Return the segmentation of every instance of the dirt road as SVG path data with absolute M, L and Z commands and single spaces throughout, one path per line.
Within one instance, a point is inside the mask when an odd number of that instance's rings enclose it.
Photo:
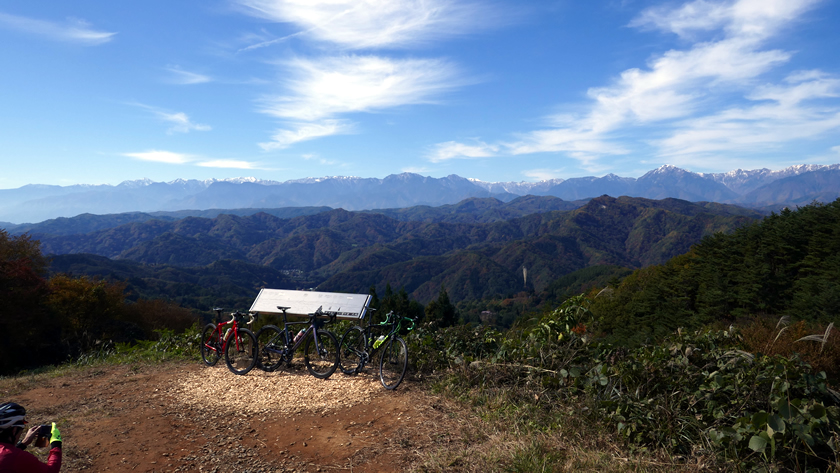
M 423 392 L 408 379 L 395 391 L 386 391 L 370 372 L 351 377 L 337 373 L 327 380 L 314 379 L 301 366 L 268 374 L 255 370 L 244 376 L 235 376 L 223 365 L 207 367 L 198 363 L 168 363 L 157 365 L 111 366 L 92 367 L 60 376 L 43 375 L 0 380 L 0 402 L 14 401 L 26 406 L 31 425 L 55 420 L 61 427 L 65 443 L 63 472 L 87 471 L 186 472 L 264 472 L 319 471 L 386 472 L 407 470 L 425 451 L 452 440 L 457 428 L 448 409 L 440 400 Z

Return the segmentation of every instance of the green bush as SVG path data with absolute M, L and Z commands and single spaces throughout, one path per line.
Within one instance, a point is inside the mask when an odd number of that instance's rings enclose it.
M 134 342 L 100 342 L 92 349 L 84 353 L 75 360 L 78 365 L 87 365 L 99 363 L 114 363 L 121 364 L 139 362 L 157 362 L 173 360 L 197 359 L 200 342 L 200 326 L 196 324 L 179 334 L 169 329 L 164 329 L 157 331 L 157 340 L 142 340 Z
M 800 471 L 823 471 L 837 466 L 840 437 L 840 394 L 830 389 L 825 373 L 818 373 L 796 356 L 768 356 L 746 352 L 738 329 L 679 331 L 661 343 L 634 348 L 616 347 L 603 342 L 594 335 L 598 327 L 589 309 L 590 301 L 580 295 L 538 318 L 523 322 L 504 333 L 489 329 L 464 326 L 435 331 L 420 329 L 413 333 L 410 351 L 419 368 L 449 369 L 449 391 L 478 406 L 493 403 L 497 410 L 514 409 L 523 418 L 521 425 L 550 430 L 571 406 L 587 405 L 585 415 L 611 426 L 633 449 L 659 451 L 685 458 L 703 452 L 713 452 L 719 460 L 740 471 L 761 468 Z

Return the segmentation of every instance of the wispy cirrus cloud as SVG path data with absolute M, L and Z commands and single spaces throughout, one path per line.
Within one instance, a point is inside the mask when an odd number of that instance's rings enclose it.
M 58 41 L 77 43 L 87 45 L 98 45 L 111 41 L 117 33 L 100 31 L 91 28 L 88 22 L 78 19 L 69 19 L 64 23 L 24 17 L 0 12 L 0 27 L 35 35 Z
M 121 155 L 143 161 L 177 165 L 184 165 L 188 164 L 203 167 L 219 168 L 238 169 L 261 169 L 258 163 L 248 161 L 231 159 L 207 159 L 201 156 L 197 155 L 161 150 L 147 150 L 149 151 L 124 153 Z
M 156 111 L 155 113 L 161 120 L 173 124 L 167 131 L 168 134 L 177 133 L 187 133 L 191 131 L 208 131 L 213 128 L 208 125 L 194 123 L 190 120 L 186 113 L 180 112 L 174 112 Z
M 675 164 L 692 163 L 698 156 L 704 157 L 730 151 L 747 152 L 767 152 L 793 141 L 812 138 L 840 129 L 840 108 L 836 105 L 826 105 L 828 99 L 840 97 L 840 79 L 815 71 L 795 72 L 788 76 L 783 84 L 772 84 L 757 87 L 747 98 L 750 102 L 744 106 L 726 108 L 716 113 L 677 122 L 670 137 L 655 142 L 663 156 L 668 156 Z
M 168 67 L 166 70 L 171 73 L 169 81 L 175 84 L 182 85 L 191 85 L 211 82 L 212 78 L 208 76 L 184 70 L 178 67 Z
M 392 59 L 375 56 L 360 56 L 351 55 L 313 60 L 299 58 L 283 64 L 284 68 L 292 77 L 285 82 L 290 94 L 263 99 L 262 112 L 280 118 L 314 121 L 340 114 L 354 112 L 371 112 L 404 105 L 433 103 L 439 95 L 460 85 L 466 81 L 460 79 L 456 66 L 444 60 L 432 59 Z
M 279 23 L 292 23 L 302 30 L 286 37 L 262 41 L 245 49 L 250 49 L 282 41 L 294 36 L 300 36 L 350 49 L 387 48 L 403 48 L 452 36 L 465 34 L 501 23 L 504 17 L 488 4 L 447 0 L 237 0 L 239 4 L 248 14 Z
M 410 166 L 408 167 L 404 167 L 400 170 L 403 172 L 418 174 L 427 173 L 431 171 L 431 169 L 426 167 Z
M 271 137 L 271 141 L 260 143 L 259 146 L 267 151 L 286 148 L 296 143 L 339 134 L 347 134 L 353 132 L 353 125 L 345 121 L 335 120 L 324 120 L 317 123 L 301 123 L 291 124 L 291 129 L 281 129 L 276 131 Z
M 195 160 L 197 158 L 192 155 L 160 150 L 151 150 L 142 152 L 123 153 L 122 155 L 143 161 L 155 162 L 169 164 L 186 164 Z
M 563 175 L 564 169 L 532 169 L 528 170 L 522 171 L 522 174 L 526 177 L 534 181 L 545 181 L 559 178 Z
M 298 58 L 278 64 L 289 78 L 280 83 L 286 92 L 262 99 L 260 111 L 288 123 L 275 132 L 270 142 L 259 144 L 265 150 L 284 148 L 300 142 L 333 135 L 353 132 L 356 128 L 343 115 L 358 113 L 372 113 L 409 105 L 437 103 L 443 93 L 465 85 L 469 82 L 452 62 L 444 59 L 397 59 L 381 54 L 337 54 L 333 52 L 318 57 Z M 239 50 L 245 52 L 272 46 L 292 39 L 309 42 L 340 52 L 376 49 L 404 49 L 492 27 L 511 21 L 512 14 L 503 15 L 492 4 L 460 0 L 235 0 L 247 14 L 274 22 L 294 25 L 300 30 L 281 37 L 272 37 L 264 32 L 251 36 L 252 43 Z
M 193 122 L 185 112 L 173 112 L 161 108 L 139 103 L 131 103 L 130 105 L 146 110 L 162 121 L 171 125 L 166 132 L 167 134 L 182 133 L 188 133 L 192 131 L 208 131 L 213 128 L 208 125 Z
M 624 154 L 652 145 L 660 159 L 677 157 L 685 163 L 707 164 L 709 153 L 753 152 L 836 130 L 838 105 L 823 100 L 836 97 L 836 78 L 813 70 L 809 77 L 793 74 L 782 84 L 767 83 L 762 77 L 787 65 L 794 52 L 763 47 L 820 0 L 697 0 L 674 6 L 670 4 L 645 10 L 629 24 L 633 27 L 675 34 L 690 43 L 685 49 L 673 49 L 652 57 L 645 67 L 626 69 L 610 85 L 589 88 L 587 111 L 576 116 L 551 119 L 553 127 L 516 134 L 514 141 L 498 143 L 500 155 L 516 155 L 557 151 L 580 161 L 582 167 L 596 170 L 600 158 Z M 459 155 L 452 153 L 447 159 L 472 158 L 469 154 Z M 433 153 L 427 159 L 440 160 L 442 155 Z M 452 142 L 444 144 L 449 150 L 458 149 Z
M 441 95 L 465 82 L 454 65 L 444 60 L 432 59 L 392 59 L 375 56 L 345 55 L 314 60 L 298 58 L 281 65 L 290 77 L 284 82 L 288 94 L 262 98 L 261 112 L 289 122 L 288 126 L 275 132 L 271 142 L 259 144 L 266 150 L 283 148 L 299 142 L 337 134 L 353 133 L 354 126 L 345 119 L 337 118 L 343 115 L 362 112 L 370 113 L 407 105 L 435 103 Z
M 204 167 L 218 168 L 237 169 L 260 169 L 255 163 L 241 160 L 220 159 L 216 160 L 204 161 L 196 163 L 197 166 Z
M 455 158 L 482 158 L 498 156 L 501 146 L 499 145 L 489 145 L 482 142 L 478 142 L 474 144 L 466 144 L 453 141 L 436 144 L 431 151 L 427 154 L 427 158 L 432 162 L 441 162 Z

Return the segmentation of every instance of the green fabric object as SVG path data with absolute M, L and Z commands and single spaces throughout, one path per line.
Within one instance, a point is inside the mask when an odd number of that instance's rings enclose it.
M 50 442 L 51 443 L 56 441 L 61 442 L 62 440 L 61 434 L 55 423 L 53 421 L 52 426 Z

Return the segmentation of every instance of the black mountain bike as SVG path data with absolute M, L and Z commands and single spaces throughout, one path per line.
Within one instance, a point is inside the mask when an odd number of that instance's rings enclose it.
M 258 350 L 256 366 L 265 371 L 275 371 L 284 362 L 290 365 L 299 346 L 303 343 L 304 363 L 310 374 L 317 378 L 325 379 L 334 373 L 338 365 L 338 344 L 337 339 L 333 333 L 322 328 L 323 324 L 333 322 L 337 316 L 335 312 L 322 311 L 320 307 L 313 313 L 308 315 L 308 321 L 288 322 L 286 312 L 290 307 L 277 306 L 283 312 L 283 329 L 273 325 L 265 325 L 257 332 Z M 299 331 L 297 335 L 293 335 L 289 328 L 294 325 L 308 325 L 308 327 Z M 329 322 L 322 322 L 318 316 L 329 316 Z
M 343 373 L 352 375 L 358 373 L 373 357 L 376 351 L 381 349 L 379 361 L 379 373 L 381 382 L 386 389 L 393 390 L 400 384 L 405 375 L 408 363 L 406 342 L 398 334 L 404 321 L 410 322 L 409 331 L 414 328 L 414 320 L 409 317 L 400 316 L 392 312 L 388 313 L 384 322 L 377 324 L 369 324 L 365 327 L 355 326 L 349 328 L 342 337 L 340 344 L 339 366 Z M 375 338 L 371 335 L 373 329 L 388 332 Z

